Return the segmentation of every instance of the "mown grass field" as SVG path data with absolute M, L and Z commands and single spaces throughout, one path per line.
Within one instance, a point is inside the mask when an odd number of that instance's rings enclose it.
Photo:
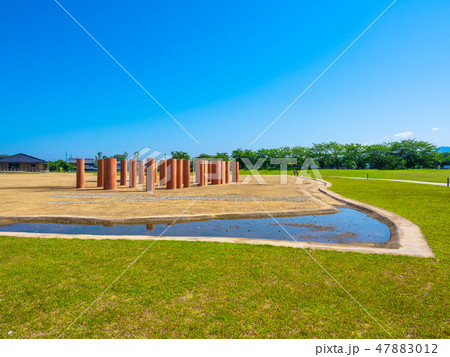
M 155 243 L 132 268 L 79 319 L 62 337 L 69 338 L 352 338 L 389 338 L 386 333 L 300 249 L 266 246 L 193 242 L 160 242 Z M 437 258 L 421 258 L 311 250 L 312 255 L 365 307 L 391 335 L 397 338 L 449 338 L 449 288 L 450 188 L 382 181 L 329 179 L 338 193 L 394 211 L 418 224 L 422 229 Z M 0 337 L 5 338 L 55 338 L 65 330 L 88 306 L 152 242 L 138 241 L 102 241 L 18 238 L 0 237 Z
M 366 178 L 368 173 L 369 178 L 375 178 L 407 180 L 417 181 L 432 182 L 446 183 L 449 176 L 450 178 L 450 170 L 444 169 L 416 169 L 394 170 L 385 170 L 365 169 L 361 170 L 351 169 L 320 169 L 320 173 L 324 178 L 331 177 L 355 177 Z M 280 171 L 278 170 L 259 170 L 259 174 L 264 175 L 269 175 L 271 174 L 278 175 Z M 250 174 L 250 170 L 240 170 L 240 176 Z M 288 174 L 292 175 L 293 171 L 289 168 Z

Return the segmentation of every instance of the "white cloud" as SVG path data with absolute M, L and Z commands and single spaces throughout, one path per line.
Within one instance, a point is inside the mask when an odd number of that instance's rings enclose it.
M 441 129 L 439 128 L 432 128 L 432 131 L 438 131 Z
M 406 138 L 410 137 L 414 135 L 414 133 L 410 131 L 406 131 L 404 132 L 399 133 L 393 135 L 396 137 L 405 138 Z

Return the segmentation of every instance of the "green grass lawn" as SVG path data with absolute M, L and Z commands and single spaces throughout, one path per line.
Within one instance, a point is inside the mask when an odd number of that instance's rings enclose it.
M 357 177 L 366 178 L 367 173 L 370 178 L 377 178 L 394 179 L 433 182 L 447 183 L 447 177 L 450 177 L 450 170 L 439 169 L 417 169 L 395 170 L 377 170 L 373 169 L 355 170 L 351 169 L 351 170 L 344 169 L 340 170 L 334 169 L 321 169 L 320 172 L 324 178 L 341 176 L 346 177 Z M 273 174 L 279 174 L 279 170 L 259 170 L 260 175 Z M 240 170 L 240 176 L 250 174 L 249 170 Z M 293 173 L 291 169 L 288 172 L 291 176 Z
M 212 243 L 159 241 L 154 244 L 91 309 L 64 334 L 66 338 L 284 338 L 389 338 L 387 334 L 300 249 L 281 247 Z M 394 211 L 417 223 L 423 230 L 437 258 L 423 258 L 324 251 L 310 252 L 395 338 L 449 338 L 449 332 L 449 219 L 450 188 L 381 181 L 331 179 L 335 192 Z M 67 328 L 72 322 L 151 242 L 137 241 L 40 239 L 0 237 L 0 337 L 5 338 L 54 338 Z

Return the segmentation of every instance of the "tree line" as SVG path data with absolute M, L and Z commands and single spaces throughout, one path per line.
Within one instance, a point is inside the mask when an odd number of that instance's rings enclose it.
M 275 169 L 280 167 L 270 163 L 270 158 L 292 158 L 297 159 L 297 164 L 289 167 L 300 168 L 304 162 L 306 158 L 312 158 L 320 169 L 363 169 L 367 168 L 380 169 L 436 168 L 440 166 L 450 165 L 450 153 L 440 153 L 437 147 L 430 143 L 413 139 L 406 139 L 401 141 L 369 145 L 355 144 L 340 144 L 336 142 L 321 143 L 315 144 L 309 147 L 297 146 L 290 147 L 286 146 L 273 149 L 267 149 L 263 148 L 258 150 L 244 149 L 239 148 L 232 151 L 231 156 L 227 153 L 217 153 L 213 155 L 203 153 L 197 158 L 220 158 L 227 161 L 231 158 L 239 162 L 241 168 L 246 168 L 242 159 L 247 158 L 254 164 L 261 158 L 266 158 L 260 169 Z M 190 157 L 186 152 L 176 151 L 171 153 L 173 158 L 181 158 L 186 159 Z

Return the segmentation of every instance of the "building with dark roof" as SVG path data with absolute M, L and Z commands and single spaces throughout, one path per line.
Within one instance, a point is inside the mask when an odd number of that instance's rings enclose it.
M 21 153 L 6 157 L 0 159 L 0 171 L 13 171 L 36 172 L 44 172 L 48 171 L 48 166 L 46 161 L 41 159 L 40 159 Z

